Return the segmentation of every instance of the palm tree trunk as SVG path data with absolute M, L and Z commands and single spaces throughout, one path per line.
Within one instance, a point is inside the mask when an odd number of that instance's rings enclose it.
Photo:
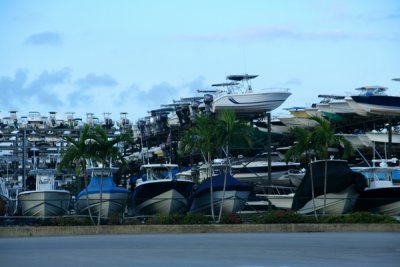
M 104 174 L 103 173 L 103 169 L 102 169 L 100 177 L 100 200 L 98 214 L 98 218 L 97 225 L 100 225 L 101 223 L 101 217 L 102 203 L 103 201 L 102 200 L 103 182 L 103 178 Z
M 229 156 L 229 147 L 230 146 L 226 145 L 226 164 L 224 178 L 223 190 L 222 194 L 222 198 L 219 212 L 218 221 L 219 223 L 220 221 L 222 216 L 222 212 L 224 203 L 226 189 L 227 179 L 228 172 Z
M 84 175 L 85 192 L 86 198 L 86 205 L 88 210 L 88 214 L 91 221 L 94 226 L 95 224 L 91 211 L 91 208 L 89 203 L 89 199 L 88 195 L 89 195 L 88 191 L 88 187 L 87 178 L 85 174 Z
M 211 153 L 208 153 L 208 162 L 209 170 L 208 175 L 210 178 L 210 204 L 212 220 L 215 222 L 214 207 L 213 189 L 213 177 L 211 171 L 212 173 L 212 168 Z
M 323 214 L 324 216 L 326 212 L 326 208 L 327 194 L 326 196 L 327 192 L 327 160 L 325 160 L 325 164 L 324 177 L 324 203 Z
M 313 166 L 311 161 L 310 164 L 310 173 L 312 192 L 313 207 L 315 219 L 318 220 L 317 214 L 316 211 L 315 197 L 314 188 L 313 171 Z

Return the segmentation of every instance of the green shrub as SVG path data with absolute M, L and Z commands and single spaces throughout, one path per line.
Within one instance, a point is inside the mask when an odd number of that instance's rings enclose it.
M 254 223 L 265 224 L 284 223 L 282 224 L 289 223 L 308 223 L 315 222 L 315 218 L 307 216 L 291 211 L 287 211 L 275 210 L 277 211 L 272 211 L 260 214 L 257 214 L 253 216 L 252 221 Z
M 356 213 L 351 213 L 343 215 L 343 222 L 346 223 L 393 223 L 397 223 L 396 219 L 392 217 L 392 216 L 379 214 L 366 212 L 354 212 Z
M 230 213 L 232 214 L 226 214 L 221 216 L 221 218 L 219 222 L 221 224 L 241 224 L 243 223 L 241 218 L 238 214 L 234 213 Z

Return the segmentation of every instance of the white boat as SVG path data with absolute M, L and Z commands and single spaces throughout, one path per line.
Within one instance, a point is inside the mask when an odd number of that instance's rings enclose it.
M 285 125 L 289 128 L 297 127 L 304 128 L 312 128 L 318 125 L 318 124 L 319 123 L 314 120 L 307 118 L 291 116 L 279 116 L 278 119 Z
M 118 187 L 114 182 L 111 174 L 117 170 L 116 168 L 105 168 L 99 167 L 97 168 L 93 167 L 86 170 L 91 173 L 90 181 L 87 187 L 78 194 L 75 205 L 75 209 L 78 214 L 86 215 L 89 214 L 89 209 L 92 216 L 99 216 L 106 218 L 122 214 L 125 210 L 128 197 L 128 190 L 122 187 Z
M 226 83 L 214 84 L 211 86 L 222 88 L 222 89 L 208 92 L 215 94 L 213 95 L 205 95 L 204 103 L 207 105 L 211 105 L 211 111 L 217 113 L 225 109 L 230 109 L 234 111 L 238 117 L 259 117 L 265 115 L 265 113 L 273 110 L 279 107 L 291 94 L 287 89 L 270 89 L 257 92 L 254 91 L 249 84 L 249 80 L 256 78 L 258 75 L 233 75 L 227 76 L 227 79 L 231 81 Z
M 337 136 L 341 136 L 345 138 L 346 140 L 350 142 L 353 147 L 354 148 L 356 149 L 368 147 L 373 147 L 373 144 L 371 140 L 368 136 L 367 134 L 336 134 Z
M 346 189 L 336 193 L 330 193 L 326 194 L 326 198 L 324 195 L 320 195 L 309 201 L 300 209 L 296 212 L 303 214 L 313 214 L 315 209 L 316 214 L 323 214 L 325 208 L 325 214 L 336 215 L 340 215 L 352 211 L 357 199 L 359 194 L 354 188 L 354 186 L 350 186 L 346 188 Z
M 57 186 L 55 182 L 55 170 L 51 169 L 38 169 L 31 172 L 30 174 L 35 176 L 36 180 L 36 190 L 24 191 L 19 193 L 17 198 L 18 202 L 18 209 L 23 216 L 36 216 L 40 217 L 55 216 L 65 215 L 68 211 L 70 202 L 70 193 L 69 191 L 57 189 Z
M 366 186 L 365 178 L 359 173 L 352 171 L 348 166 L 347 161 L 341 160 L 319 160 L 311 163 L 307 168 L 306 173 L 294 196 L 293 200 L 292 209 L 297 212 L 304 214 L 313 214 L 314 212 L 318 214 L 324 214 L 339 215 L 351 211 L 359 194 L 363 191 Z M 326 181 L 325 178 L 325 171 L 326 173 Z
M 358 171 L 363 174 L 367 181 L 368 187 L 360 195 L 355 205 L 355 210 L 382 213 L 394 216 L 400 216 L 400 185 L 394 185 L 393 180 L 396 176 L 397 179 L 400 172 L 400 167 L 391 167 L 386 166 L 382 167 L 371 167 L 359 168 Z
M 389 132 L 385 129 L 386 130 L 378 131 L 374 130 L 366 133 L 366 134 L 371 141 L 373 142 L 388 143 L 389 141 Z M 400 131 L 399 133 L 397 129 L 396 131 L 392 131 L 391 135 L 392 139 L 391 142 L 396 144 L 400 143 Z
M 150 215 L 161 214 L 167 215 L 176 214 L 182 214 L 188 211 L 189 207 L 189 197 L 193 190 L 194 182 L 186 177 L 176 177 L 175 175 L 178 171 L 178 165 L 167 163 L 165 164 L 145 164 L 140 167 L 144 173 L 144 174 L 134 182 L 134 188 L 129 198 L 128 209 L 128 214 L 131 216 Z
M 262 199 L 265 199 L 265 201 L 270 201 L 273 206 L 277 209 L 281 209 L 286 210 L 291 209 L 295 192 L 295 188 L 291 187 L 276 186 L 266 187 L 266 193 L 264 194 L 256 194 L 256 197 L 258 197 Z
M 196 190 L 191 198 L 191 205 L 190 212 L 194 213 L 211 214 L 212 206 L 214 210 L 214 214 L 219 214 L 222 204 L 222 214 L 229 214 L 239 212 L 244 208 L 251 191 L 251 186 L 245 185 L 240 182 L 229 174 L 227 174 L 226 181 L 225 192 L 223 192 L 223 188 L 225 177 L 225 173 L 221 173 L 221 174 L 208 178 L 201 183 Z M 211 192 L 211 188 L 212 186 L 212 195 Z
M 306 172 L 305 168 L 301 168 L 303 169 L 289 169 L 287 175 L 290 181 L 290 184 L 296 187 L 298 187 L 301 183 L 302 179 L 303 179 Z
M 267 185 L 269 181 L 268 166 L 268 159 L 264 157 L 263 158 L 245 159 L 238 160 L 232 163 L 230 167 L 232 176 L 237 179 L 241 182 L 247 184 L 260 184 Z M 287 162 L 280 160 L 276 154 L 273 154 L 274 159 L 271 160 L 271 184 L 273 185 L 290 186 L 290 180 L 287 174 L 289 169 L 299 168 L 300 163 L 291 162 Z

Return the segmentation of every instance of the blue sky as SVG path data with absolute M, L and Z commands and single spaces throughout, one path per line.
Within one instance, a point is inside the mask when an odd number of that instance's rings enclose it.
M 282 109 L 294 106 L 306 106 L 318 101 L 318 94 L 333 94 L 342 95 L 354 93 L 354 88 L 366 85 L 380 85 L 389 87 L 388 94 L 400 95 L 400 83 L 391 80 L 400 76 L 400 0 L 351 0 L 345 1 L 321 0 L 251 0 L 247 1 L 225 0 L 180 1 L 176 0 L 110 1 L 94 0 L 76 1 L 40 0 L 34 1 L 0 0 L 0 117 L 8 116 L 8 110 L 18 110 L 18 115 L 27 115 L 29 111 L 38 111 L 45 115 L 50 111 L 57 111 L 61 117 L 66 112 L 75 111 L 77 117 L 85 118 L 87 112 L 93 112 L 101 119 L 104 112 L 111 112 L 114 119 L 119 118 L 119 112 L 128 112 L 128 118 L 134 120 L 147 115 L 147 111 L 181 97 L 198 96 L 197 89 L 208 89 L 212 83 L 224 82 L 227 75 L 248 73 L 260 75 L 252 83 L 254 89 L 277 87 L 290 88 L 292 94 L 280 109 L 273 111 L 274 116 L 283 113 Z

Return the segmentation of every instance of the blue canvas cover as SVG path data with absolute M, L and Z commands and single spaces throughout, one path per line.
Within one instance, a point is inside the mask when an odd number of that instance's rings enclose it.
M 248 191 L 249 191 L 253 188 L 251 186 L 242 184 L 242 183 L 229 174 L 227 174 L 226 189 L 227 190 Z M 225 177 L 225 173 L 223 173 L 212 177 L 212 182 L 213 189 L 214 191 L 223 190 L 224 181 Z M 210 191 L 211 183 L 211 179 L 207 177 L 207 179 L 200 183 L 200 184 L 194 194 L 194 195 L 198 195 L 204 192 L 208 192 Z
M 103 176 L 102 191 L 104 193 L 123 192 L 127 192 L 129 191 L 125 188 L 119 187 L 114 183 L 113 178 L 109 176 L 105 176 L 104 178 Z M 87 191 L 90 195 L 92 193 L 96 193 L 100 192 L 100 182 L 101 178 L 96 176 L 91 177 L 91 178 L 90 182 L 87 187 Z M 81 196 L 86 194 L 86 189 L 83 189 L 78 195 L 78 200 Z

